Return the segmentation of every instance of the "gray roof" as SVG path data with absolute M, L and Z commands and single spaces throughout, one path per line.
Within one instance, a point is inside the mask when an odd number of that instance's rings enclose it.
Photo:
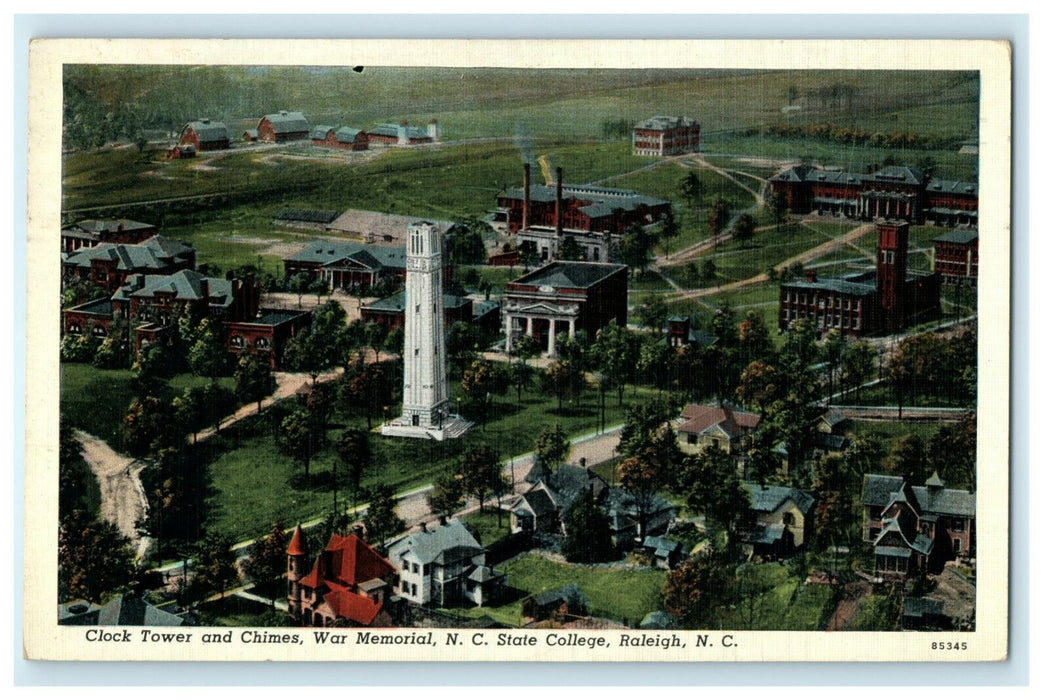
M 353 142 L 360 133 L 362 133 L 362 130 L 349 127 L 342 127 L 336 130 L 336 140 L 341 143 L 348 143 Z
M 817 432 L 812 440 L 815 447 L 828 450 L 843 451 L 849 443 L 848 437 L 838 435 L 825 433 L 821 432 Z
M 134 278 L 129 278 L 126 284 L 113 295 L 113 300 L 124 300 L 132 298 L 151 298 L 157 293 L 173 293 L 176 301 L 193 301 L 205 299 L 202 282 L 207 281 L 208 289 L 207 298 L 211 306 L 228 306 L 233 302 L 231 281 L 223 279 L 207 277 L 199 272 L 188 270 L 183 270 L 169 275 L 145 275 L 140 287 Z
M 604 263 L 556 261 L 515 280 L 511 284 L 518 284 L 544 286 L 564 288 L 587 289 L 610 276 L 626 269 L 625 265 Z
M 607 216 L 617 210 L 632 211 L 643 206 L 654 207 L 668 205 L 667 201 L 628 190 L 578 185 L 563 185 L 563 200 L 572 199 L 590 203 L 579 209 L 592 218 Z M 530 189 L 530 202 L 554 202 L 557 198 L 557 187 L 542 185 L 533 185 Z M 507 190 L 504 196 L 510 199 L 524 199 L 524 187 L 515 187 Z
M 112 316 L 113 312 L 113 307 L 112 300 L 108 297 L 93 300 L 70 308 L 69 310 L 98 315 Z
M 181 617 L 164 611 L 147 603 L 143 598 L 128 595 L 115 598 L 108 603 L 99 611 L 98 624 L 109 626 L 115 625 L 132 626 L 182 626 L 185 622 Z
M 788 182 L 801 182 L 806 181 L 810 172 L 814 170 L 813 166 L 807 165 L 797 165 L 780 172 L 771 178 L 770 180 Z
M 540 516 L 552 513 L 557 511 L 557 506 L 547 491 L 541 488 L 534 488 L 521 495 L 521 498 L 535 515 Z
M 187 258 L 195 252 L 193 248 L 173 240 L 158 236 L 153 237 L 138 244 L 127 244 L 105 243 L 89 248 L 84 248 L 65 255 L 64 264 L 84 268 L 90 268 L 95 260 L 113 260 L 117 262 L 116 269 L 123 271 L 142 271 L 167 269 L 175 258 Z
M 653 549 L 656 556 L 662 558 L 666 558 L 672 554 L 681 550 L 682 546 L 681 542 L 662 536 L 647 536 L 643 542 L 643 546 L 648 549 Z
M 975 517 L 976 494 L 962 490 L 941 488 L 935 486 L 914 486 L 906 485 L 902 477 L 877 474 L 865 474 L 862 494 L 862 503 L 866 506 L 886 507 L 897 498 L 902 489 L 906 490 L 921 513 L 928 513 L 962 517 Z
M 956 194 L 977 196 L 978 192 L 978 184 L 976 183 L 955 180 L 933 179 L 927 185 L 926 190 L 930 192 L 942 192 Z
M 692 118 L 681 116 L 655 116 L 635 124 L 634 129 L 641 129 L 667 130 L 671 129 L 698 126 L 699 122 Z
M 493 580 L 499 580 L 505 578 L 505 574 L 489 566 L 478 566 L 468 575 L 468 580 L 483 584 Z
M 860 185 L 866 181 L 870 181 L 872 176 L 844 171 L 832 171 L 812 169 L 806 172 L 805 178 L 807 182 L 814 182 L 838 184 L 853 185 Z
M 680 621 L 674 616 L 663 611 L 655 611 L 646 614 L 639 626 L 640 629 L 680 629 Z
M 552 492 L 558 507 L 562 510 L 567 510 L 583 491 L 589 489 L 596 499 L 608 489 L 608 484 L 599 476 L 589 469 L 566 464 L 550 475 L 546 481 Z
M 369 133 L 391 137 L 399 137 L 400 124 L 384 123 L 377 126 L 369 130 Z M 428 138 L 429 134 L 426 130 L 416 126 L 406 125 L 405 128 L 407 137 L 410 139 L 414 138 L 417 139 Z
M 978 232 L 973 230 L 960 230 L 951 231 L 934 238 L 934 242 L 942 242 L 966 245 L 977 242 L 979 238 Z
M 903 611 L 903 616 L 908 617 L 938 616 L 943 614 L 944 602 L 925 597 L 921 598 L 909 597 L 904 600 Z
M 761 512 L 774 512 L 789 499 L 793 501 L 804 514 L 808 514 L 816 502 L 815 496 L 811 491 L 790 487 L 771 485 L 762 485 L 754 483 L 743 483 L 744 487 L 749 491 L 753 510 Z
M 446 563 L 482 553 L 485 551 L 460 520 L 451 520 L 447 524 L 437 526 L 424 532 L 414 532 L 390 546 L 391 560 L 406 552 L 410 552 L 424 564 L 435 563 Z
M 189 130 L 194 131 L 197 135 L 199 141 L 206 142 L 229 140 L 228 130 L 226 126 L 223 122 L 215 122 L 208 120 L 199 120 L 187 123 L 182 132 Z
M 532 598 L 533 602 L 539 606 L 546 606 L 560 601 L 569 602 L 577 602 L 586 604 L 586 600 L 581 590 L 577 584 L 574 583 L 560 588 L 546 591 L 533 595 Z
M 323 140 L 327 138 L 328 133 L 336 128 L 334 125 L 316 125 L 310 131 L 310 139 Z
M 326 224 L 330 223 L 336 220 L 340 215 L 339 211 L 325 210 L 303 209 L 294 208 L 281 210 L 275 217 L 275 221 L 291 221 Z
M 924 173 L 918 168 L 907 166 L 887 166 L 873 174 L 873 179 L 877 181 L 890 181 L 917 185 L 923 183 L 926 179 Z
M 393 295 L 363 306 L 361 310 L 395 312 L 399 313 L 404 311 L 406 307 L 406 292 L 403 290 Z M 455 309 L 472 303 L 469 298 L 450 294 L 443 294 L 443 303 L 445 309 Z
M 877 285 L 874 272 L 835 278 L 818 278 L 813 282 L 798 280 L 782 283 L 782 288 L 787 289 L 810 290 L 820 290 L 829 291 L 856 296 L 862 296 L 877 293 Z
M 155 228 L 155 225 L 126 219 L 108 220 L 98 220 L 93 219 L 77 222 L 74 227 L 87 231 L 96 233 L 126 231 L 133 231 L 143 229 Z
M 270 122 L 274 132 L 279 134 L 288 133 L 297 133 L 301 132 L 305 133 L 309 131 L 308 123 L 303 113 L 295 111 L 291 112 L 283 111 L 278 113 L 265 115 L 262 119 Z
M 381 267 L 405 270 L 406 252 L 404 246 L 377 246 L 356 242 L 319 240 L 310 242 L 298 252 L 285 260 L 295 262 L 307 262 L 326 265 L 350 258 L 370 268 L 377 269 Z
M 752 544 L 759 544 L 772 545 L 781 540 L 784 536 L 786 529 L 785 524 L 761 524 L 755 526 L 744 538 L 744 542 Z

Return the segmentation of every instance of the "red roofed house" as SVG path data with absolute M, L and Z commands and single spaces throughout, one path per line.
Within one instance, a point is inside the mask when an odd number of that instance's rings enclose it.
M 333 534 L 324 551 L 317 557 L 311 570 L 307 573 L 308 554 L 301 528 L 297 526 L 288 548 L 288 595 L 289 613 L 295 622 L 302 626 L 325 627 L 387 627 L 394 626 L 390 617 L 382 608 L 391 591 L 391 583 L 397 573 L 393 566 L 355 534 L 345 536 Z
M 679 446 L 687 453 L 698 453 L 711 444 L 730 454 L 738 454 L 748 436 L 756 430 L 761 416 L 746 412 L 733 410 L 723 406 L 691 404 L 685 408 L 677 429 Z

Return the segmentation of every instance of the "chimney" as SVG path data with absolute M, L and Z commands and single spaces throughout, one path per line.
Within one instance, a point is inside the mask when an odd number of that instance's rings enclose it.
M 419 524 L 420 532 L 424 533 L 428 532 L 427 527 L 427 525 L 425 521 L 421 521 Z
M 409 142 L 407 130 L 408 130 L 408 124 L 406 120 L 401 120 L 397 128 L 397 133 L 398 145 L 407 145 Z
M 280 110 L 279 113 L 282 116 L 287 116 L 288 113 L 287 110 Z
M 440 514 L 439 517 L 439 523 L 442 527 L 443 526 L 447 525 L 447 516 L 444 514 Z
M 209 286 L 209 282 L 207 278 L 202 278 L 200 281 L 200 285 L 201 297 L 206 300 L 210 299 Z
M 806 282 L 811 283 L 815 283 L 817 280 L 817 272 L 813 269 L 807 269 L 805 272 L 805 276 Z
M 528 229 L 529 225 L 530 204 L 531 196 L 531 169 L 529 163 L 523 164 L 524 172 L 524 177 L 523 181 L 524 187 L 523 205 L 522 226 L 523 230 Z
M 123 220 L 122 220 L 118 222 L 118 232 L 122 232 L 125 231 L 125 224 Z
M 210 122 L 210 118 L 204 117 L 205 118 L 201 118 L 200 121 L 203 124 L 209 124 Z
M 360 539 L 365 540 L 365 533 L 363 524 L 358 523 L 353 525 L 351 529 L 353 534 Z
M 562 235 L 563 221 L 562 223 L 563 209 L 562 203 L 563 187 L 563 169 L 557 166 L 556 171 L 557 188 L 556 193 L 555 211 L 556 227 L 556 235 L 559 240 Z

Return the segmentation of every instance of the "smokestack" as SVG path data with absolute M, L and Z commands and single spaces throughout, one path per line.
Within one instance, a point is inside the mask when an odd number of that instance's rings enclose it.
M 523 203 L 522 230 L 528 229 L 529 225 L 530 204 L 531 196 L 531 169 L 529 163 L 523 163 L 524 173 L 524 192 Z
M 562 217 L 563 175 L 563 169 L 557 166 L 556 171 L 557 186 L 555 208 L 556 230 L 556 236 L 560 239 L 563 227 Z

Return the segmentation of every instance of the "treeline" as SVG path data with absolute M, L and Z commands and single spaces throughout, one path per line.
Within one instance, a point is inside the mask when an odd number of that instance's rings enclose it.
M 875 148 L 906 148 L 918 150 L 934 150 L 953 149 L 958 147 L 964 137 L 940 137 L 900 131 L 887 132 L 870 130 L 854 127 L 846 127 L 826 122 L 806 126 L 780 123 L 745 130 L 738 132 L 745 136 L 766 135 L 784 138 L 800 138 L 804 137 L 833 143 L 862 145 Z

